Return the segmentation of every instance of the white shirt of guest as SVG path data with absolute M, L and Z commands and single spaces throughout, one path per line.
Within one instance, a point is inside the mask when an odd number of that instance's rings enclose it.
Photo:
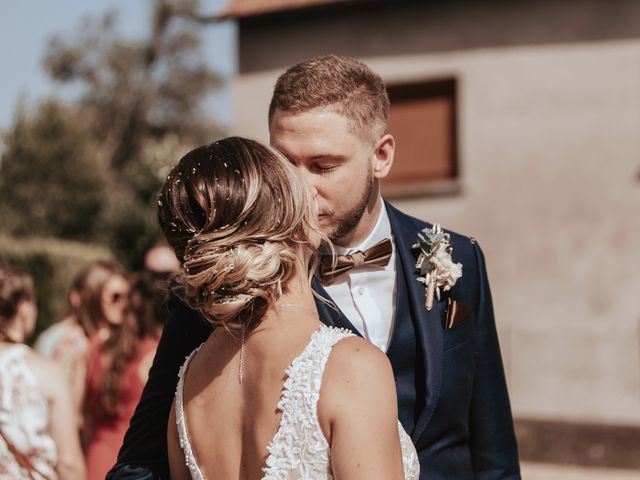
M 334 302 L 362 335 L 386 354 L 388 348 L 395 320 L 396 283 L 395 244 L 389 262 L 385 267 L 375 266 L 362 266 L 356 269 L 352 269 L 340 276 L 331 284 L 323 286 Z M 335 247 L 336 254 L 343 255 L 366 250 L 386 238 L 393 240 L 389 219 L 383 202 L 380 214 L 374 228 L 367 238 L 359 245 L 349 248 Z

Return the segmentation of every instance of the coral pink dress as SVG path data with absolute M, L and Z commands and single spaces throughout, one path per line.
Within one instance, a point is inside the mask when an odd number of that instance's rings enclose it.
M 90 437 L 87 444 L 86 455 L 87 479 L 94 479 L 104 478 L 116 461 L 118 452 L 121 446 L 131 418 L 142 394 L 145 383 L 141 377 L 146 377 L 158 344 L 158 339 L 149 337 L 144 339 L 139 343 L 136 353 L 126 367 L 121 380 L 119 411 L 117 417 L 109 417 L 98 407 L 99 391 L 105 371 L 101 361 L 100 348 L 102 342 L 97 338 L 92 338 L 89 347 L 87 371 L 87 385 L 85 401 L 85 414 L 91 427 Z

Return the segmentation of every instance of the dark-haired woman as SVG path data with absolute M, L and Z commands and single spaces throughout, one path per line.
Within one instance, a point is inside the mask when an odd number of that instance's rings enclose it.
M 77 413 L 73 407 L 69 390 L 63 371 L 60 367 L 37 354 L 24 344 L 33 331 L 37 314 L 35 295 L 32 278 L 25 273 L 0 267 L 0 478 L 15 479 L 84 479 L 84 466 L 77 429 Z
M 159 217 L 165 236 L 183 264 L 176 290 L 182 299 L 216 327 L 210 337 L 188 357 L 182 368 L 168 428 L 168 448 L 171 479 L 221 479 L 390 480 L 417 480 L 419 467 L 413 444 L 398 422 L 394 380 L 389 360 L 378 348 L 349 332 L 321 324 L 310 285 L 315 253 L 324 236 L 318 227 L 315 200 L 290 163 L 274 150 L 237 136 L 189 152 L 170 174 L 161 192 Z
M 82 300 L 87 312 L 94 318 L 97 328 L 95 333 L 90 339 L 87 358 L 84 428 L 87 441 L 86 456 L 88 478 L 103 478 L 115 461 L 131 417 L 140 398 L 157 344 L 155 335 L 150 335 L 129 308 L 130 284 L 125 271 L 119 264 L 112 262 L 101 262 L 93 266 L 92 287 Z

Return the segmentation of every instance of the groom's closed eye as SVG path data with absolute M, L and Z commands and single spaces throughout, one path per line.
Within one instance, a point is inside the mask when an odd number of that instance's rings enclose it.
M 336 155 L 319 155 L 312 158 L 309 166 L 309 170 L 315 173 L 326 174 L 331 172 L 343 164 L 345 160 L 344 157 Z
M 332 165 L 330 166 L 320 166 L 315 169 L 319 172 L 317 173 L 324 174 L 322 175 L 328 174 L 334 171 L 337 167 L 337 165 Z

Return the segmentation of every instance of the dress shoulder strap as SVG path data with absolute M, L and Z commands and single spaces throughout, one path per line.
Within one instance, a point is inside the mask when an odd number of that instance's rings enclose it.
M 317 414 L 317 408 L 324 369 L 334 345 L 345 337 L 355 336 L 350 330 L 324 326 L 312 334 L 310 341 L 302 353 L 294 359 L 286 371 L 287 378 L 284 384 L 280 401 L 277 406 L 282 415 L 278 431 L 267 447 L 267 456 L 263 480 L 278 480 L 284 478 L 304 478 L 310 480 L 324 480 L 332 478 L 330 472 L 329 445 L 321 429 Z
M 180 445 L 183 450 L 186 464 L 191 474 L 192 479 L 199 480 L 204 480 L 204 477 L 197 463 L 197 461 L 193 452 L 188 433 L 184 411 L 183 394 L 185 374 L 192 359 L 202 346 L 201 344 L 188 355 L 178 373 L 179 379 L 176 389 L 175 400 L 175 407 L 176 421 Z
M 323 376 L 325 368 L 333 347 L 341 340 L 355 335 L 351 330 L 325 326 L 313 333 L 309 343 L 305 350 L 297 357 L 293 361 L 286 371 L 288 379 L 284 386 L 285 391 L 296 389 L 312 395 L 314 402 L 313 406 L 316 406 L 319 396 Z

